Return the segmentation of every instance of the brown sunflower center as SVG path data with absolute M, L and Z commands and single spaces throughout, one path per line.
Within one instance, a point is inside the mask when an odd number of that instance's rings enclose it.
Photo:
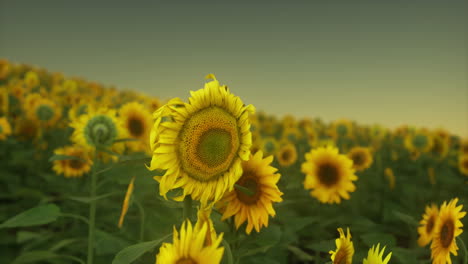
M 354 164 L 358 166 L 360 166 L 364 164 L 366 160 L 365 154 L 361 152 L 355 152 L 357 153 L 353 153 L 351 158 L 352 158 Z
M 432 216 L 428 219 L 426 226 L 426 232 L 427 234 L 431 234 L 432 231 L 434 227 L 435 218 L 436 217 Z
M 143 128 L 144 128 L 142 121 L 140 119 L 133 117 L 128 120 L 128 129 L 130 133 L 133 137 L 139 137 L 143 134 L 144 130 Z
M 76 160 L 74 159 L 69 161 L 69 166 L 74 169 L 76 170 L 81 169 L 84 165 L 85 163 L 80 160 Z
M 237 155 L 241 140 L 236 118 L 226 111 L 218 107 L 211 107 L 200 110 L 186 120 L 179 134 L 180 143 L 179 146 L 179 155 L 183 169 L 187 172 L 189 176 L 200 181 L 209 181 L 214 180 L 228 171 L 232 163 Z
M 198 263 L 191 258 L 183 258 L 179 259 L 176 263 L 177 264 L 196 264 Z
M 291 151 L 288 149 L 287 149 L 283 151 L 281 155 L 282 159 L 282 160 L 287 161 L 289 161 L 292 155 L 291 156 Z
M 465 159 L 462 165 L 463 165 L 463 168 L 468 169 L 468 159 Z
M 321 183 L 329 187 L 335 185 L 337 182 L 339 178 L 339 172 L 335 165 L 330 163 L 324 163 L 326 164 L 321 164 L 318 169 L 318 177 Z
M 444 248 L 448 248 L 451 244 L 454 238 L 454 225 L 453 220 L 452 222 L 450 218 L 443 223 L 440 234 L 440 241 L 442 245 Z
M 340 248 L 336 254 L 334 259 L 333 264 L 346 264 L 346 258 L 347 256 L 346 251 L 341 248 Z
M 257 202 L 260 195 L 260 191 L 258 189 L 258 184 L 255 176 L 251 174 L 255 172 L 247 172 L 247 175 L 244 171 L 244 175 L 238 180 L 237 184 L 251 191 L 252 193 L 253 194 L 248 194 L 244 191 L 236 188 L 235 190 L 238 198 L 242 203 L 247 204 L 254 204 Z

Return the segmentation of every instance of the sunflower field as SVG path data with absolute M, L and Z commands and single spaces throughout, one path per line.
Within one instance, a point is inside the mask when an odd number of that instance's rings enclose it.
M 4 59 L 0 61 L 0 263 L 41 263 L 124 264 L 135 263 L 186 264 L 335 263 L 339 264 L 362 263 L 367 264 L 458 263 L 468 264 L 468 234 L 462 229 L 468 222 L 466 215 L 468 200 L 468 140 L 443 129 L 429 129 L 404 125 L 392 130 L 379 125 L 366 125 L 345 119 L 325 122 L 318 118 L 298 119 L 291 115 L 276 117 L 255 108 L 255 102 L 245 102 L 236 95 L 236 88 L 226 86 L 212 74 L 200 78 L 200 90 L 190 91 L 188 102 L 177 98 L 157 98 L 134 91 L 121 90 L 27 65 L 13 63 Z

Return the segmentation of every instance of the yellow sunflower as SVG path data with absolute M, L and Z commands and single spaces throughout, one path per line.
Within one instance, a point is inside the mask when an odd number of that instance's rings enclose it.
M 119 111 L 119 115 L 130 138 L 139 140 L 127 142 L 128 148 L 132 151 L 142 151 L 150 153 L 149 137 L 152 124 L 152 116 L 150 112 L 141 104 L 137 102 L 131 102 L 124 105 Z
M 5 117 L 0 117 L 0 140 L 5 140 L 11 133 L 12 132 L 11 127 L 8 121 Z
M 6 79 L 10 72 L 10 64 L 8 60 L 4 59 L 0 59 L 0 80 Z
M 57 155 L 61 155 L 72 156 L 79 158 L 77 159 L 65 160 L 57 160 L 53 161 L 53 170 L 58 174 L 63 174 L 66 178 L 75 177 L 80 177 L 89 172 L 93 163 L 88 152 L 83 148 L 79 146 L 69 146 L 57 149 L 53 152 Z
M 440 159 L 441 159 L 445 158 L 448 154 L 450 145 L 450 138 L 446 137 L 443 137 L 436 135 L 433 138 L 433 143 L 432 147 L 430 151 L 432 155 Z
M 9 110 L 9 96 L 8 91 L 6 87 L 0 87 L 0 113 L 7 114 Z
M 461 141 L 459 151 L 461 155 L 468 155 L 468 139 L 465 139 Z
M 338 231 L 341 237 L 335 240 L 336 246 L 336 250 L 334 251 L 330 251 L 331 257 L 332 262 L 333 260 L 333 264 L 351 264 L 352 262 L 352 258 L 354 254 L 354 249 L 353 242 L 351 242 L 351 235 L 348 227 L 347 230 L 347 235 L 346 237 L 342 228 L 338 228 Z
M 380 248 L 380 244 L 377 244 L 377 246 L 372 246 L 368 253 L 368 257 L 363 260 L 363 264 L 386 264 L 390 261 L 392 253 L 391 251 L 383 260 L 383 258 L 384 252 L 386 247 L 384 246 L 380 252 L 379 246 Z
M 261 144 L 261 150 L 264 152 L 265 156 L 275 155 L 279 148 L 279 142 L 273 137 L 269 136 L 269 137 L 262 138 L 261 141 L 260 146 Z
M 150 135 L 150 143 L 153 154 L 149 170 L 159 169 L 166 170 L 164 176 L 155 178 L 159 183 L 160 194 L 165 197 L 168 190 L 183 187 L 183 195 L 177 198 L 178 201 L 188 195 L 205 205 L 209 202 L 217 202 L 226 191 L 231 191 L 235 183 L 242 174 L 241 162 L 248 159 L 250 154 L 251 140 L 249 117 L 254 111 L 254 107 L 250 105 L 245 106 L 239 97 L 233 95 L 226 86 L 220 86 L 214 75 L 207 75 L 213 80 L 205 84 L 204 88 L 192 93 L 188 103 L 184 103 L 178 98 L 173 99 L 154 113 L 155 122 Z
M 71 122 L 70 126 L 75 129 L 71 137 L 72 142 L 86 148 L 92 153 L 97 149 L 101 148 L 112 151 L 118 154 L 124 153 L 125 144 L 121 142 L 115 143 L 116 140 L 126 138 L 126 133 L 123 127 L 120 119 L 117 119 L 115 110 L 104 108 L 90 111 L 86 114 L 81 115 L 77 120 Z M 117 156 L 110 156 L 106 153 L 100 151 L 101 158 L 105 161 L 112 159 L 116 160 Z
M 42 97 L 36 99 L 32 104 L 30 108 L 28 108 L 27 115 L 30 120 L 37 122 L 40 126 L 47 127 L 51 127 L 55 125 L 62 115 L 62 111 L 60 107 L 55 103 L 51 100 Z
M 425 212 L 422 217 L 424 218 L 419 222 L 421 224 L 420 225 L 417 230 L 419 234 L 418 245 L 421 247 L 423 247 L 430 243 L 433 237 L 434 233 L 434 227 L 436 226 L 439 216 L 439 210 L 437 205 L 433 204 L 429 206 L 426 206 Z
M 395 187 L 395 177 L 392 169 L 387 167 L 384 171 L 385 178 L 387 179 L 389 186 L 389 187 L 392 191 Z
M 353 162 L 353 168 L 357 171 L 363 171 L 371 166 L 373 162 L 373 158 L 370 149 L 365 147 L 354 147 L 349 151 L 348 156 Z
M 341 203 L 341 198 L 346 199 L 350 198 L 349 192 L 355 192 L 356 186 L 352 183 L 359 178 L 354 174 L 354 170 L 352 167 L 352 161 L 347 156 L 339 154 L 337 148 L 331 147 L 324 147 L 311 150 L 310 152 L 305 155 L 306 160 L 302 165 L 302 172 L 306 174 L 304 185 L 305 189 L 312 189 L 310 195 L 317 198 L 322 203 Z
M 466 212 L 462 212 L 462 205 L 457 206 L 458 198 L 454 198 L 448 203 L 445 201 L 440 208 L 439 217 L 435 227 L 434 234 L 431 246 L 431 258 L 433 259 L 433 263 L 440 264 L 451 263 L 450 253 L 456 256 L 458 248 L 455 239 L 464 231 L 460 228 L 464 225 L 460 221 L 466 214 Z
M 30 71 L 25 74 L 24 81 L 27 87 L 30 89 L 37 87 L 40 83 L 40 81 L 37 73 L 33 71 Z
M 287 167 L 293 165 L 297 160 L 297 151 L 295 145 L 291 143 L 289 143 L 280 147 L 279 151 L 276 154 L 277 159 L 280 165 L 284 167 Z
M 230 192 L 226 193 L 224 197 L 218 202 L 217 206 L 223 214 L 222 221 L 234 215 L 235 224 L 237 229 L 245 222 L 247 221 L 246 233 L 249 235 L 254 227 L 258 233 L 263 226 L 268 227 L 268 216 L 275 216 L 275 212 L 273 208 L 273 202 L 282 202 L 282 193 L 276 185 L 280 178 L 280 174 L 275 172 L 278 170 L 270 165 L 273 160 L 273 156 L 262 158 L 263 154 L 260 150 L 247 161 L 242 162 L 243 174 L 236 184 L 252 192 L 248 194 L 246 190 L 241 190 L 237 188 Z
M 432 136 L 427 130 L 423 129 L 420 129 L 406 135 L 404 143 L 407 150 L 411 153 L 415 152 L 420 153 L 425 153 L 431 150 L 431 149 L 433 145 L 433 140 Z
M 460 172 L 466 176 L 468 176 L 468 154 L 466 155 L 459 155 L 458 161 L 459 159 L 458 165 Z
M 165 243 L 160 247 L 159 252 L 156 256 L 156 264 L 199 264 L 203 263 L 218 264 L 220 263 L 224 252 L 224 248 L 219 246 L 222 240 L 223 234 L 216 236 L 209 246 L 206 242 L 206 239 L 209 228 L 206 222 L 198 227 L 196 225 L 193 229 L 190 221 L 186 220 L 182 225 L 179 233 L 174 226 L 173 233 L 173 243 Z
M 336 140 L 340 137 L 348 137 L 348 138 L 352 137 L 353 133 L 353 126 L 352 122 L 346 119 L 341 119 L 333 122 L 328 132 L 331 137 Z

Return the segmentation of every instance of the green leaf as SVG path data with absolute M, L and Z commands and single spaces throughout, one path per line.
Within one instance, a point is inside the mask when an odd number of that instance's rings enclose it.
M 16 238 L 16 242 L 19 244 L 23 243 L 27 241 L 35 239 L 40 237 L 44 235 L 41 233 L 32 232 L 26 231 L 19 231 L 17 234 Z
M 121 192 L 111 192 L 113 193 L 109 193 L 93 197 L 85 197 L 71 196 L 67 198 L 74 201 L 76 201 L 84 203 L 90 203 L 90 202 L 99 200 L 105 198 L 115 195 L 122 194 Z
M 223 238 L 222 243 L 225 249 L 225 254 L 227 261 L 228 264 L 234 264 L 234 261 L 231 249 L 229 243 L 225 240 Z
M 109 233 L 97 229 L 96 231 L 95 244 L 96 251 L 96 255 L 100 256 L 105 255 L 111 254 L 113 255 L 120 251 L 123 248 L 130 246 L 129 242 L 119 237 L 113 235 Z
M 301 249 L 297 247 L 291 245 L 287 247 L 289 251 L 293 253 L 298 259 L 305 262 L 306 261 L 313 261 L 314 259 L 314 257 L 305 252 Z
M 49 251 L 31 251 L 23 254 L 17 257 L 13 262 L 13 264 L 28 263 L 37 263 L 41 261 L 53 258 L 57 258 L 60 256 L 56 254 Z
M 62 160 L 79 160 L 84 162 L 86 161 L 80 158 L 81 157 L 65 155 L 60 155 L 56 154 L 56 155 L 51 156 L 48 161 L 50 162 Z
M 53 222 L 60 216 L 60 208 L 54 204 L 48 204 L 44 205 L 40 205 L 23 212 L 11 218 L 0 225 L 0 228 L 10 228 L 19 227 L 34 226 L 46 224 Z
M 53 252 L 76 242 L 80 240 L 78 239 L 65 239 L 60 241 L 49 249 Z
M 145 253 L 151 250 L 152 250 L 166 239 L 170 237 L 173 234 L 168 234 L 162 238 L 157 240 L 150 241 L 137 244 L 127 247 L 119 252 L 115 257 L 113 261 L 112 260 L 112 264 L 129 264 L 133 262 L 133 261 L 137 259 Z
M 306 246 L 306 248 L 321 252 L 326 252 L 327 254 L 330 250 L 334 250 L 335 248 L 335 239 L 331 239 L 333 240 L 325 240 L 318 242 L 312 243 Z
M 262 229 L 260 233 L 256 236 L 254 240 L 257 245 L 261 246 L 272 246 L 276 244 L 280 241 L 281 235 L 282 233 L 280 227 L 276 225 L 272 225 L 266 229 Z
M 411 226 L 418 226 L 418 221 L 416 220 L 411 216 L 397 211 L 393 211 L 393 214 L 400 220 L 410 225 Z
M 369 247 L 371 247 L 380 243 L 381 246 L 391 246 L 391 247 L 396 245 L 396 239 L 393 235 L 389 234 L 381 233 L 369 233 L 367 234 L 361 235 L 361 238 L 365 244 Z

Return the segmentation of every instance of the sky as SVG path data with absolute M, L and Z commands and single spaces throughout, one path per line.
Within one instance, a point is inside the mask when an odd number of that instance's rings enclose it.
M 246 103 L 277 117 L 291 114 L 297 117 L 321 118 L 326 121 L 344 118 L 355 120 L 362 124 L 381 124 L 390 128 L 403 124 L 431 128 L 445 128 L 458 135 L 468 138 L 468 15 L 468 0 L 437 1 L 433 0 L 355 1 L 344 0 L 328 1 L 65 1 L 12 1 L 0 0 L 0 58 L 6 58 L 13 62 L 31 64 L 70 76 L 80 77 L 125 89 L 133 89 L 166 99 L 174 97 L 188 98 L 190 90 L 202 88 L 206 74 L 212 73 Z

